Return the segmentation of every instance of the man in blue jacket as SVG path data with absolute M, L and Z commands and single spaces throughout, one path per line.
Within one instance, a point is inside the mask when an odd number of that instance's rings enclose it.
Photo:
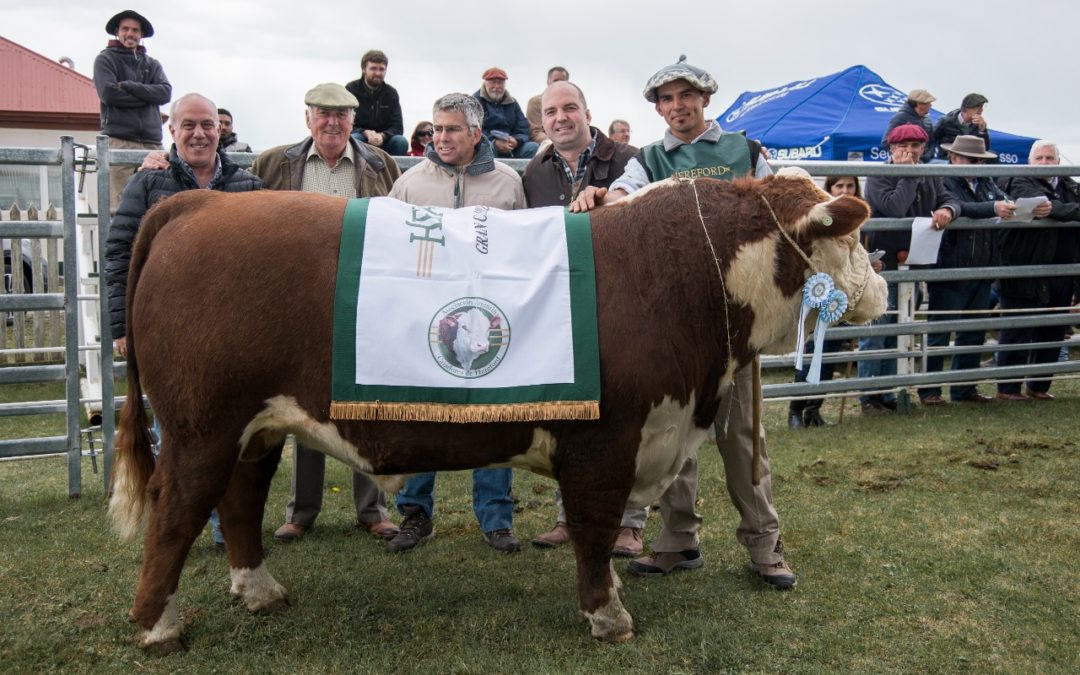
M 160 108 L 171 100 L 171 86 L 159 62 L 148 56 L 140 40 L 154 36 L 154 29 L 146 18 L 131 10 L 125 10 L 112 17 L 106 24 L 106 33 L 115 36 L 95 59 L 93 78 L 100 101 L 101 131 L 110 137 L 109 149 L 162 149 L 162 120 Z M 123 188 L 134 172 L 135 167 L 111 167 L 110 172 L 110 212 L 115 214 Z
M 508 76 L 502 68 L 493 67 L 486 70 L 482 76 L 483 82 L 480 89 L 474 95 L 484 109 L 483 135 L 493 144 L 497 157 L 529 159 L 534 156 L 539 147 L 537 143 L 530 141 L 530 130 L 528 121 L 520 106 L 504 87 Z

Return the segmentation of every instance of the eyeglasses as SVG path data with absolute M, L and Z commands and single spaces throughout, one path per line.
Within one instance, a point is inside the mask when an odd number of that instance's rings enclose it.
M 434 133 L 434 131 L 429 129 L 430 130 L 425 130 L 418 133 L 418 137 L 433 137 Z

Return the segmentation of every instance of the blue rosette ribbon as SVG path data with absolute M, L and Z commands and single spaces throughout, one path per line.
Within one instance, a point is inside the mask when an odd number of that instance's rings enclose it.
M 836 289 L 834 281 L 830 275 L 819 272 L 808 278 L 804 284 L 803 291 L 803 297 L 798 324 L 797 337 L 797 346 L 795 356 L 795 368 L 801 370 L 803 366 L 804 345 L 806 340 L 805 335 L 805 326 L 810 311 L 814 309 L 820 309 L 827 304 L 830 296 Z
M 813 384 L 819 384 L 822 358 L 826 330 L 828 326 L 839 322 L 848 309 L 848 296 L 842 289 L 834 288 L 828 296 L 824 305 L 818 308 L 819 313 L 817 323 L 814 332 L 814 351 L 807 377 L 807 382 Z

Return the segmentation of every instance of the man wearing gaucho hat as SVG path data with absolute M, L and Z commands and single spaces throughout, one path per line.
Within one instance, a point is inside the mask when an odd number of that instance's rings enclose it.
M 586 211 L 601 204 L 614 202 L 654 181 L 675 177 L 708 177 L 725 180 L 747 175 L 762 178 L 773 173 L 760 154 L 760 144 L 740 134 L 723 132 L 715 121 L 706 117 L 704 111 L 718 87 L 710 73 L 686 63 L 684 55 L 676 63 L 661 69 L 649 79 L 643 94 L 669 126 L 663 139 L 642 148 L 638 155 L 628 161 L 624 174 L 607 189 L 588 186 L 571 205 L 571 211 Z M 796 578 L 784 557 L 778 518 L 772 498 L 768 460 L 764 450 L 764 429 L 753 424 L 752 406 L 755 395 L 753 383 L 754 363 L 737 370 L 732 385 L 723 391 L 715 426 L 718 447 L 725 466 L 729 494 L 741 517 L 736 533 L 738 540 L 750 553 L 749 569 L 774 588 L 787 590 L 796 584 Z M 703 520 L 695 510 L 697 487 L 697 453 L 688 458 L 673 482 L 659 500 L 663 529 L 652 545 L 652 554 L 632 561 L 628 570 L 639 575 L 662 575 L 673 571 L 699 568 L 703 565 L 698 534 Z M 757 486 L 752 483 L 753 448 L 755 434 L 762 438 L 762 478 Z
M 979 219 L 997 217 L 1008 221 L 1017 209 L 991 177 L 948 176 L 944 181 L 946 192 L 957 203 L 964 217 Z M 996 231 L 987 229 L 951 229 L 946 223 L 940 246 L 936 268 L 961 268 L 995 266 L 995 249 Z M 946 281 L 928 282 L 930 322 L 959 319 L 965 316 L 934 312 L 986 310 L 989 306 L 991 279 L 964 279 Z M 987 151 L 983 139 L 974 135 L 959 135 L 951 142 L 944 143 L 941 147 L 952 165 L 974 165 L 996 158 L 995 154 Z M 961 383 L 950 386 L 950 397 L 953 402 L 989 403 L 993 398 L 979 393 L 974 384 Z M 973 353 L 952 355 L 951 371 L 979 368 L 981 355 Z M 956 332 L 955 346 L 975 346 L 984 344 L 985 330 Z M 943 405 L 942 388 L 936 385 L 919 389 L 918 394 L 923 405 Z M 949 346 L 950 333 L 928 334 L 927 343 L 930 348 Z M 926 372 L 941 372 L 946 358 L 941 356 L 929 356 Z
M 115 36 L 95 59 L 93 79 L 100 101 L 101 132 L 110 137 L 109 149 L 162 149 L 162 122 L 160 107 L 170 102 L 172 89 L 159 62 L 147 55 L 141 40 L 153 36 L 155 30 L 147 19 L 133 10 L 125 10 L 111 17 L 104 28 L 109 35 Z M 110 171 L 110 210 L 115 213 L 123 187 L 134 172 L 134 167 L 112 167 Z

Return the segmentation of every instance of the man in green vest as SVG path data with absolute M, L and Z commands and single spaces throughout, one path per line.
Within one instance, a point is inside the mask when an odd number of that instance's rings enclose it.
M 570 205 L 570 211 L 579 212 L 612 203 L 654 182 L 671 177 L 730 179 L 748 174 L 761 179 L 772 174 L 769 165 L 761 158 L 761 145 L 739 134 L 723 132 L 704 112 L 718 86 L 710 74 L 685 62 L 685 55 L 676 63 L 659 70 L 649 81 L 643 93 L 669 125 L 663 139 L 642 148 L 638 156 L 629 161 L 623 174 L 609 189 L 589 187 Z M 750 570 L 778 590 L 794 587 L 797 579 L 784 559 L 777 514 L 772 502 L 771 481 L 764 446 L 764 429 L 753 425 L 753 363 L 738 370 L 729 391 L 724 392 L 715 426 L 717 442 L 724 464 L 729 495 L 742 517 L 736 532 L 738 541 L 750 550 Z M 631 561 L 629 571 L 644 575 L 663 575 L 678 569 L 695 569 L 703 566 L 698 535 L 702 520 L 695 510 L 697 475 L 697 454 L 691 456 L 659 502 L 663 525 L 660 536 L 653 542 L 651 555 Z M 762 436 L 762 478 L 757 487 L 751 482 L 754 433 Z

